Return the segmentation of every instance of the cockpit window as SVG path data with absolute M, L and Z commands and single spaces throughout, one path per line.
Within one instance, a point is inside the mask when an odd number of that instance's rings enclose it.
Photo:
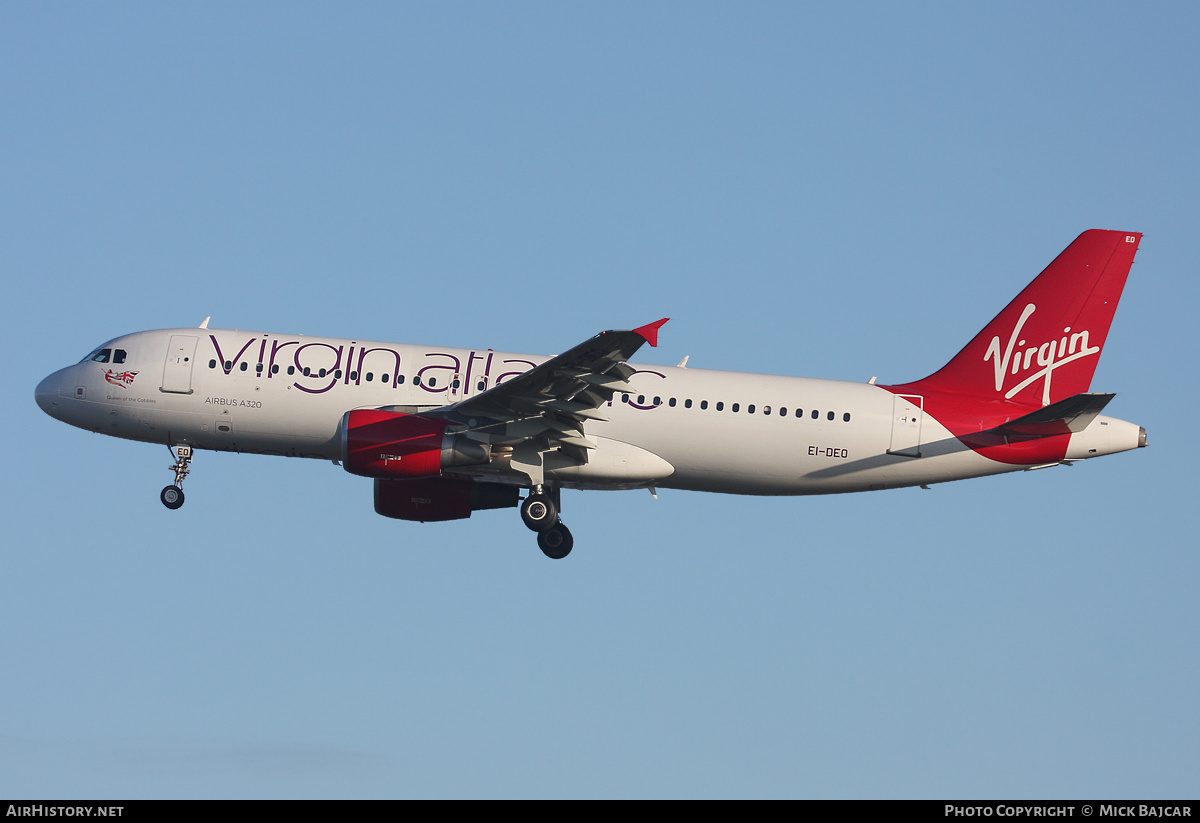
M 113 353 L 113 358 L 112 362 L 115 364 L 121 364 L 125 363 L 127 354 L 125 350 L 119 349 L 115 349 Z
M 104 348 L 93 353 L 86 359 L 93 362 L 106 363 L 110 361 L 112 350 L 108 348 Z

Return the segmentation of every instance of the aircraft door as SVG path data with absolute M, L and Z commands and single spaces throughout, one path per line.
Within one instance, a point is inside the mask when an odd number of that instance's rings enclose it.
M 188 394 L 192 393 L 191 381 L 194 356 L 198 341 L 197 337 L 185 335 L 172 335 L 170 341 L 166 357 L 161 387 L 162 392 Z
M 923 396 L 917 395 L 895 395 L 890 446 L 888 454 L 916 457 L 920 456 Z
M 472 374 L 471 370 L 472 364 L 468 363 L 466 374 L 456 371 L 452 376 L 447 394 L 448 403 L 458 402 L 480 394 L 488 388 L 488 375 Z

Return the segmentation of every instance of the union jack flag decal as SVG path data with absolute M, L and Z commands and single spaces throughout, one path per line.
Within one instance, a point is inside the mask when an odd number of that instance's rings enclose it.
M 136 371 L 127 371 L 118 373 L 110 369 L 104 369 L 104 375 L 105 379 L 108 383 L 126 388 L 132 384 L 138 372 Z

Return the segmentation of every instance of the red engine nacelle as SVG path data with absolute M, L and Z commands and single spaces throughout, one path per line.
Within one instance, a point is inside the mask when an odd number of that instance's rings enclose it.
M 346 413 L 341 424 L 343 466 L 349 473 L 376 478 L 436 477 L 444 468 L 485 464 L 491 459 L 488 447 L 459 435 L 446 433 L 447 421 L 374 409 L 360 409 Z
M 516 487 L 502 484 L 476 482 L 466 479 L 438 477 L 402 480 L 375 479 L 374 502 L 376 512 L 387 517 L 422 522 L 442 521 L 468 518 L 474 510 L 516 507 L 519 501 L 519 492 Z

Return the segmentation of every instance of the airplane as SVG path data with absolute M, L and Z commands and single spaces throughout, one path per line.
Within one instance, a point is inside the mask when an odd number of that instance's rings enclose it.
M 34 399 L 48 415 L 81 429 L 169 447 L 175 479 L 159 496 L 169 510 L 184 504 L 182 486 L 196 449 L 316 458 L 340 464 L 348 473 L 373 479 L 375 512 L 391 518 L 425 522 L 463 519 L 480 510 L 516 507 L 546 556 L 561 560 L 575 544 L 561 517 L 560 489 L 664 488 L 753 495 L 827 494 L 909 487 L 1063 464 L 1147 446 L 1145 428 L 1100 414 L 1115 395 L 1088 391 L 1142 234 L 1089 229 L 1076 239 L 945 366 L 919 381 L 888 385 L 709 370 L 630 363 L 643 344 L 655 345 L 665 318 L 631 330 L 605 331 L 553 357 L 208 328 L 209 318 L 198 327 L 139 332 L 112 339 L 39 383 Z

